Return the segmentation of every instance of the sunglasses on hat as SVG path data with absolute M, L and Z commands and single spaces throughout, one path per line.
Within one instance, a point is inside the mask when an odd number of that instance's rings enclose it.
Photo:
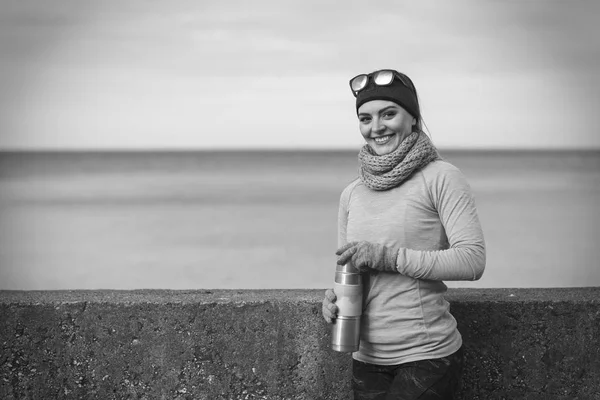
M 382 86 L 389 86 L 394 80 L 396 78 L 405 86 L 414 91 L 414 87 L 408 78 L 393 70 L 384 69 L 386 70 L 381 70 L 368 74 L 361 74 L 356 76 L 349 81 L 350 87 L 354 96 L 357 97 L 358 93 L 368 85 L 369 79 L 372 79 L 375 85 Z

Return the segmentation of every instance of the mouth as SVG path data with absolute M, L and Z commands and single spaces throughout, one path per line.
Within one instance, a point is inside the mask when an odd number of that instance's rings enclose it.
M 374 138 L 374 142 L 379 145 L 383 145 L 389 142 L 394 135 L 395 134 L 389 134 L 391 135 L 387 135 Z

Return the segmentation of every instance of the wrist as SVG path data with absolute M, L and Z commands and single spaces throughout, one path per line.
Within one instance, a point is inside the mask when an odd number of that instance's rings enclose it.
M 386 270 L 390 271 L 391 272 L 398 272 L 397 263 L 399 248 L 395 246 L 391 247 L 386 247 Z

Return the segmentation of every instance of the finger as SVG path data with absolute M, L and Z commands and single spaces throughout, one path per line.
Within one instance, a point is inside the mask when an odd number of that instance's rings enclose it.
M 332 317 L 334 317 L 337 315 L 338 309 L 337 305 L 329 300 L 328 298 L 325 298 L 322 303 L 322 305 L 323 313 L 328 315 Z
M 372 264 L 370 260 L 365 253 L 365 252 L 359 250 L 356 254 L 352 259 L 354 267 L 358 269 L 361 272 L 368 272 L 372 267 L 373 269 Z
M 335 302 L 337 298 L 337 297 L 333 289 L 327 289 L 325 293 L 325 298 L 331 302 Z
M 352 247 L 358 243 L 356 242 L 350 242 L 341 247 L 336 251 L 336 255 L 340 255 L 346 251 L 348 249 Z
M 364 264 L 357 267 L 357 268 L 361 273 L 370 272 L 371 270 L 371 268 L 366 264 Z
M 333 306 L 335 307 L 329 307 L 333 304 L 330 304 L 330 306 L 326 306 L 325 303 L 322 308 L 322 313 L 323 317 L 327 323 L 332 323 L 335 318 L 336 318 L 337 314 L 337 308 L 334 304 Z
M 357 252 L 357 247 L 355 246 L 356 247 L 352 247 L 347 250 L 342 254 L 340 256 L 337 262 L 338 265 L 343 265 L 345 264 L 352 259 L 353 255 Z
M 322 315 L 324 319 L 327 323 L 332 323 L 333 321 L 331 316 L 328 311 L 324 306 L 322 310 Z
M 323 312 L 324 316 L 328 319 L 333 321 L 337 317 L 338 309 L 336 305 L 331 303 L 330 304 L 326 306 L 324 311 Z
M 329 303 L 327 306 L 327 308 L 331 314 L 332 317 L 337 317 L 338 309 L 337 305 L 334 303 Z

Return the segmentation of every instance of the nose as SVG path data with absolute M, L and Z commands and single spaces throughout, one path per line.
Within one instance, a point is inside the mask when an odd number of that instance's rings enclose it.
M 377 134 L 378 134 L 382 133 L 385 129 L 385 127 L 381 122 L 379 118 L 375 117 L 376 118 L 373 118 L 371 127 L 372 133 Z

